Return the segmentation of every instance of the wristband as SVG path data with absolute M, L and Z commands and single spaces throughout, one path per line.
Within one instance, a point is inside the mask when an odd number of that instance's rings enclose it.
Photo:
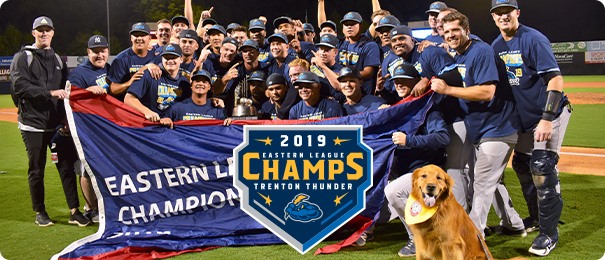
M 548 121 L 553 121 L 554 118 L 558 110 L 559 104 L 562 98 L 562 92 L 554 90 L 551 90 L 546 92 L 546 103 L 544 108 L 543 111 L 542 119 Z

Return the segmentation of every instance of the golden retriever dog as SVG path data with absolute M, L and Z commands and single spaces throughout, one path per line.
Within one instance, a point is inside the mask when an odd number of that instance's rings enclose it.
M 421 260 L 448 260 L 453 259 L 460 260 L 493 259 L 483 239 L 474 224 L 465 211 L 455 199 L 451 190 L 454 184 L 454 180 L 439 167 L 434 165 L 428 165 L 414 171 L 412 177 L 412 197 L 417 198 L 423 207 L 431 208 L 438 207 L 433 216 L 423 222 L 410 225 L 415 237 L 416 251 L 416 259 Z

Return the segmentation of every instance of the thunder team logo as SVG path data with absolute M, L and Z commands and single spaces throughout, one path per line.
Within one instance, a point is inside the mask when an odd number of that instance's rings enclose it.
M 235 171 L 234 184 L 241 192 L 241 209 L 262 224 L 302 254 L 308 251 L 351 219 L 365 209 L 365 192 L 372 186 L 372 150 L 362 142 L 362 126 L 293 125 L 295 126 L 244 126 L 244 142 L 234 150 Z

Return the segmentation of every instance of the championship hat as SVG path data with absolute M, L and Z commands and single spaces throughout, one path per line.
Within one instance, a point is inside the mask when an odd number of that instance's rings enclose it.
M 103 47 L 107 48 L 108 47 L 108 43 L 106 38 L 103 36 L 99 35 L 95 35 L 91 37 L 90 36 L 88 43 L 88 49 L 96 48 L 99 47 Z
M 339 41 L 337 37 L 331 34 L 325 34 L 320 37 L 320 42 L 314 45 L 318 46 L 316 47 L 322 46 L 326 46 L 332 48 L 337 48 Z
M 430 5 L 429 10 L 428 10 L 424 13 L 439 13 L 441 9 L 446 8 L 447 8 L 447 5 L 444 3 L 439 1 L 435 1 L 437 2 L 434 2 Z
M 164 46 L 163 47 L 162 51 L 160 55 L 162 56 L 167 55 L 175 55 L 181 57 L 182 55 L 182 51 L 179 45 L 177 44 L 168 44 Z
M 274 40 L 280 40 L 286 43 L 288 43 L 287 37 L 282 33 L 275 33 L 267 38 L 268 41 L 271 42 Z
M 261 70 L 256 70 L 258 71 L 255 71 L 249 76 L 248 81 L 258 81 L 265 82 L 266 78 L 266 74 L 265 72 Z
M 415 67 L 409 64 L 404 63 L 394 68 L 394 69 L 391 76 L 390 81 L 401 78 L 402 79 L 410 79 L 419 78 L 420 76 L 418 72 Z
M 332 22 L 334 21 L 328 20 L 323 22 L 322 22 L 320 26 L 320 30 L 325 27 L 331 27 L 336 33 L 337 31 L 337 27 L 336 23 Z
M 391 15 L 385 15 L 380 19 L 378 24 L 375 28 L 375 30 L 378 30 L 382 28 L 388 28 L 389 30 L 401 24 L 400 22 L 395 16 Z
M 208 24 L 216 25 L 219 23 L 215 22 L 217 21 L 211 18 L 207 18 L 203 20 L 202 23 L 202 27 L 203 27 Z
M 304 31 L 307 32 L 315 32 L 314 30 L 314 26 L 312 24 L 308 23 L 304 23 L 303 26 Z
M 359 70 L 354 67 L 345 66 L 347 67 L 343 67 L 340 71 L 338 78 L 339 82 L 342 78 L 347 77 L 353 77 L 357 78 L 361 80 L 362 78 L 360 73 Z
M 299 75 L 297 80 L 293 83 L 294 86 L 298 86 L 301 83 L 308 83 L 312 84 L 315 83 L 319 84 L 319 80 L 318 76 L 314 73 L 310 71 L 307 71 L 303 72 Z
M 403 35 L 407 35 L 412 37 L 412 32 L 411 28 L 406 25 L 398 25 L 392 29 L 390 33 L 390 37 L 391 39 L 395 37 L 396 36 Z
M 222 25 L 218 25 L 216 24 L 214 25 L 207 30 L 207 34 L 209 34 L 213 31 L 215 31 L 223 34 L 226 35 L 226 32 L 223 26 Z
M 147 24 L 142 22 L 139 22 L 132 25 L 132 29 L 130 30 L 130 34 L 134 33 L 135 32 L 143 32 L 147 34 L 150 34 L 150 28 Z
M 286 23 L 290 23 L 292 19 L 291 18 L 286 16 L 276 18 L 273 22 L 273 24 L 275 28 L 278 28 L 280 24 Z
M 179 35 L 180 40 L 181 39 L 186 38 L 192 39 L 198 42 L 199 38 L 196 31 L 189 29 L 185 29 L 187 30 L 182 30 Z
M 197 71 L 192 74 L 191 76 L 191 80 L 194 80 L 204 78 L 208 81 L 211 81 L 211 77 L 210 73 L 205 70 L 202 69 L 202 70 Z
M 189 22 L 188 18 L 187 18 L 183 16 L 174 16 L 171 21 L 171 25 L 173 25 L 180 22 L 186 24 L 188 26 L 190 26 L 190 22 Z
M 239 50 L 241 50 L 245 47 L 251 47 L 257 50 L 259 50 L 259 48 L 258 44 L 256 40 L 246 39 L 241 45 L 239 48 Z
M 257 29 L 266 30 L 265 23 L 265 21 L 258 19 L 251 19 L 249 23 L 249 30 Z
M 241 25 L 237 23 L 231 23 L 227 26 L 226 31 L 226 32 L 230 33 L 230 31 L 239 26 Z
M 239 45 L 239 41 L 238 41 L 234 38 L 230 37 L 226 37 L 222 42 L 221 46 L 225 44 L 230 43 L 236 46 L 237 48 Z
M 39 27 L 43 26 L 47 26 L 54 30 L 54 28 L 53 23 L 51 19 L 45 16 L 41 16 L 37 18 L 36 18 L 33 23 L 32 30 L 34 30 Z
M 518 5 L 516 0 L 492 0 L 492 7 L 489 12 L 493 12 L 496 8 L 508 6 L 511 7 L 515 7 L 513 8 L 518 9 Z
M 267 78 L 266 82 L 266 86 L 270 86 L 279 84 L 283 85 L 287 85 L 285 77 L 281 74 L 277 73 L 273 73 Z
M 348 12 L 348 13 L 344 15 L 342 20 L 339 22 L 342 24 L 347 21 L 353 21 L 361 24 L 363 21 L 362 17 L 361 16 L 358 12 Z

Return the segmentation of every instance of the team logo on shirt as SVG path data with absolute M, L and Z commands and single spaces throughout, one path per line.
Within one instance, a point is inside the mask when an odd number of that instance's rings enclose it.
M 242 191 L 241 202 L 241 209 L 262 224 L 302 254 L 312 248 L 360 212 L 365 208 L 365 191 L 372 186 L 372 150 L 362 142 L 362 128 L 358 126 L 324 126 L 320 125 L 306 126 L 244 126 L 244 142 L 234 150 L 235 169 L 234 186 Z
M 459 73 L 464 81 L 465 77 L 466 79 L 466 69 L 465 64 L 457 64 L 457 68 Z M 463 81 L 463 87 L 466 87 L 466 82 Z
M 342 50 L 339 55 L 340 56 L 339 61 L 340 64 L 344 66 L 353 65 L 354 65 L 358 62 L 359 58 L 359 54 L 356 52 L 351 52 L 346 50 Z
M 400 57 L 390 63 L 388 67 L 388 71 L 390 75 L 394 75 L 395 69 L 395 68 L 403 64 L 404 60 Z
M 311 65 L 310 67 L 310 71 L 314 73 L 319 77 L 324 78 L 326 78 L 326 76 L 321 69 L 320 69 L 316 66 L 315 65 Z
M 158 97 L 157 101 L 159 110 L 162 111 L 166 110 L 169 107 L 174 103 L 176 99 L 182 95 L 182 90 L 177 87 L 179 86 L 176 86 L 164 83 L 160 83 L 158 86 L 158 91 L 157 95 Z
M 523 64 L 523 60 L 522 55 L 519 51 L 515 51 L 510 53 L 506 52 L 503 52 L 499 55 L 506 65 L 507 71 L 507 75 L 509 79 L 510 86 L 518 86 L 520 82 L 520 79 L 523 75 L 523 70 L 521 67 Z
M 261 62 L 268 62 L 269 56 L 269 52 L 261 52 L 258 57 L 258 60 Z
M 97 86 L 99 86 L 103 88 L 106 93 L 107 93 L 107 88 L 110 86 L 107 83 L 106 79 L 106 75 L 105 73 L 99 76 L 98 77 L 95 82 Z
M 417 61 L 414 65 L 414 66 L 420 75 L 421 73 L 422 75 L 423 68 L 422 70 L 422 65 L 421 63 Z

